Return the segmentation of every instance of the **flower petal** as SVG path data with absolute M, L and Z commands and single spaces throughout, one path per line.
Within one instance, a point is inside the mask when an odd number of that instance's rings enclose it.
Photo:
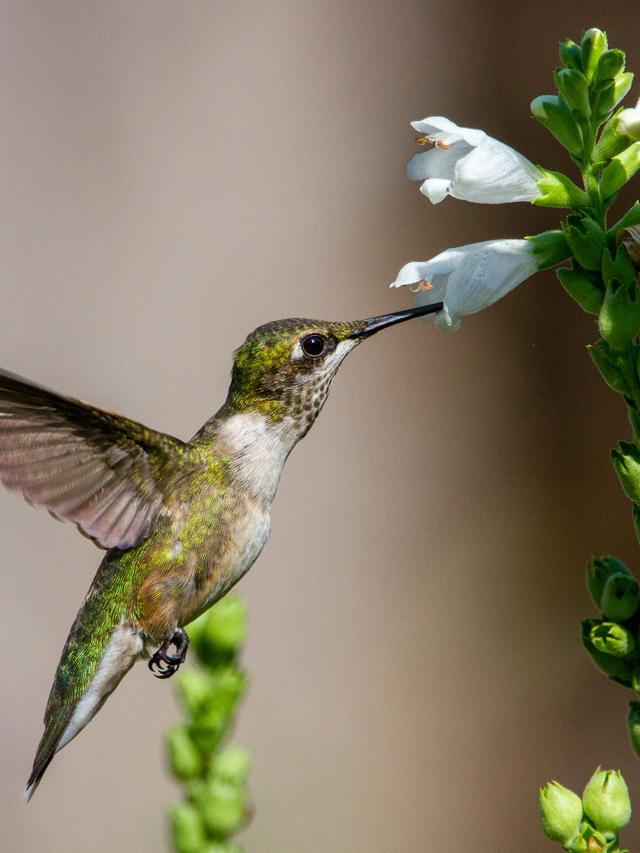
M 462 127 L 459 126 L 449 119 L 442 116 L 431 116 L 419 121 L 411 122 L 411 126 L 417 131 L 447 144 L 450 144 L 458 139 L 463 140 L 471 146 L 477 146 L 481 144 L 488 138 L 486 133 L 482 130 Z
M 539 169 L 516 151 L 496 140 L 487 137 L 486 142 L 471 151 L 468 155 L 457 162 L 451 195 L 464 200 L 490 204 L 521 201 L 531 201 L 541 194 L 536 183 L 542 175 Z
M 449 277 L 446 291 L 445 302 L 451 315 L 460 316 L 475 313 L 499 300 L 538 269 L 530 243 L 525 240 L 497 240 L 485 245 L 464 263 L 460 263 Z
M 451 193 L 452 181 L 444 179 L 434 178 L 430 178 L 423 182 L 419 190 L 434 204 L 441 202 L 447 195 Z

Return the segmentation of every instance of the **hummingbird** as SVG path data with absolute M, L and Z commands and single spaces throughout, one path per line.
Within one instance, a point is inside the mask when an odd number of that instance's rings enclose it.
M 441 310 L 441 302 L 352 322 L 329 322 L 306 319 L 286 319 L 258 326 L 235 352 L 228 396 L 220 409 L 186 442 L 124 417 L 49 390 L 0 370 L 0 479 L 8 488 L 20 490 L 29 503 L 42 506 L 58 519 L 73 522 L 81 532 L 106 552 L 66 640 L 47 702 L 42 733 L 25 793 L 27 800 L 32 797 L 55 753 L 69 743 L 91 720 L 136 661 L 144 657 L 155 676 L 168 679 L 185 660 L 189 640 L 184 628 L 218 600 L 249 570 L 261 552 L 270 533 L 270 510 L 284 465 L 293 447 L 307 434 L 323 406 L 336 373 L 344 358 L 361 342 L 386 327 Z

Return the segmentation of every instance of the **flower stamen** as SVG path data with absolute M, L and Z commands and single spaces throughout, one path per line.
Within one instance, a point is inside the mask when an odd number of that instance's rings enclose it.
M 408 288 L 412 293 L 416 294 L 420 292 L 426 292 L 434 288 L 427 280 L 423 280 L 411 285 Z

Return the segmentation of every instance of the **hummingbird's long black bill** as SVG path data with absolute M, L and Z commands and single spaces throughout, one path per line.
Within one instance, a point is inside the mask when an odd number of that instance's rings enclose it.
M 395 324 L 400 323 L 413 318 L 439 312 L 444 307 L 442 302 L 434 303 L 374 317 L 364 321 L 365 325 L 352 333 L 349 337 L 354 338 L 364 338 L 376 333 L 381 330 Z

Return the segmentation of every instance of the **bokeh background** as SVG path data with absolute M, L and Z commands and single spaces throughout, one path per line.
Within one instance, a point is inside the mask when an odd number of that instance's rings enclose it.
M 0 364 L 13 371 L 187 439 L 225 397 L 232 350 L 254 326 L 279 317 L 357 318 L 408 306 L 408 294 L 386 289 L 400 265 L 460 243 L 532 233 L 554 225 L 556 214 L 524 205 L 481 207 L 449 200 L 433 208 L 405 178 L 404 164 L 416 148 L 408 121 L 437 113 L 488 131 L 549 168 L 567 168 L 563 152 L 527 114 L 532 97 L 551 90 L 558 40 L 599 24 L 636 70 L 640 68 L 640 14 L 636 3 L 619 4 L 615 14 L 596 2 L 476 3 L 437 0 L 125 2 L 0 2 L 0 216 Z M 537 789 L 552 777 L 580 790 L 597 763 L 623 768 L 640 810 L 640 766 L 627 745 L 625 692 L 596 673 L 578 644 L 578 620 L 592 611 L 582 584 L 586 557 L 609 549 L 639 567 L 629 512 L 608 460 L 609 447 L 628 432 L 622 403 L 603 387 L 583 348 L 596 335 L 594 325 L 545 273 L 448 336 L 418 322 L 381 334 L 346 361 L 319 422 L 289 460 L 274 509 L 272 539 L 239 589 L 251 604 L 250 641 L 244 658 L 252 679 L 235 738 L 253 750 L 255 819 L 242 837 L 248 853 L 372 853 L 552 851 L 537 826 Z M 56 758 L 31 806 L 19 801 L 41 730 L 42 713 L 62 644 L 101 555 L 76 532 L 3 491 L 0 495 L 0 622 L 2 661 L 0 781 L 1 849 L 13 853 L 150 853 L 167 849 L 165 810 L 177 794 L 163 767 L 162 735 L 178 713 L 171 686 L 137 666 L 87 730 Z M 625 837 L 632 849 L 640 842 L 639 820 Z

